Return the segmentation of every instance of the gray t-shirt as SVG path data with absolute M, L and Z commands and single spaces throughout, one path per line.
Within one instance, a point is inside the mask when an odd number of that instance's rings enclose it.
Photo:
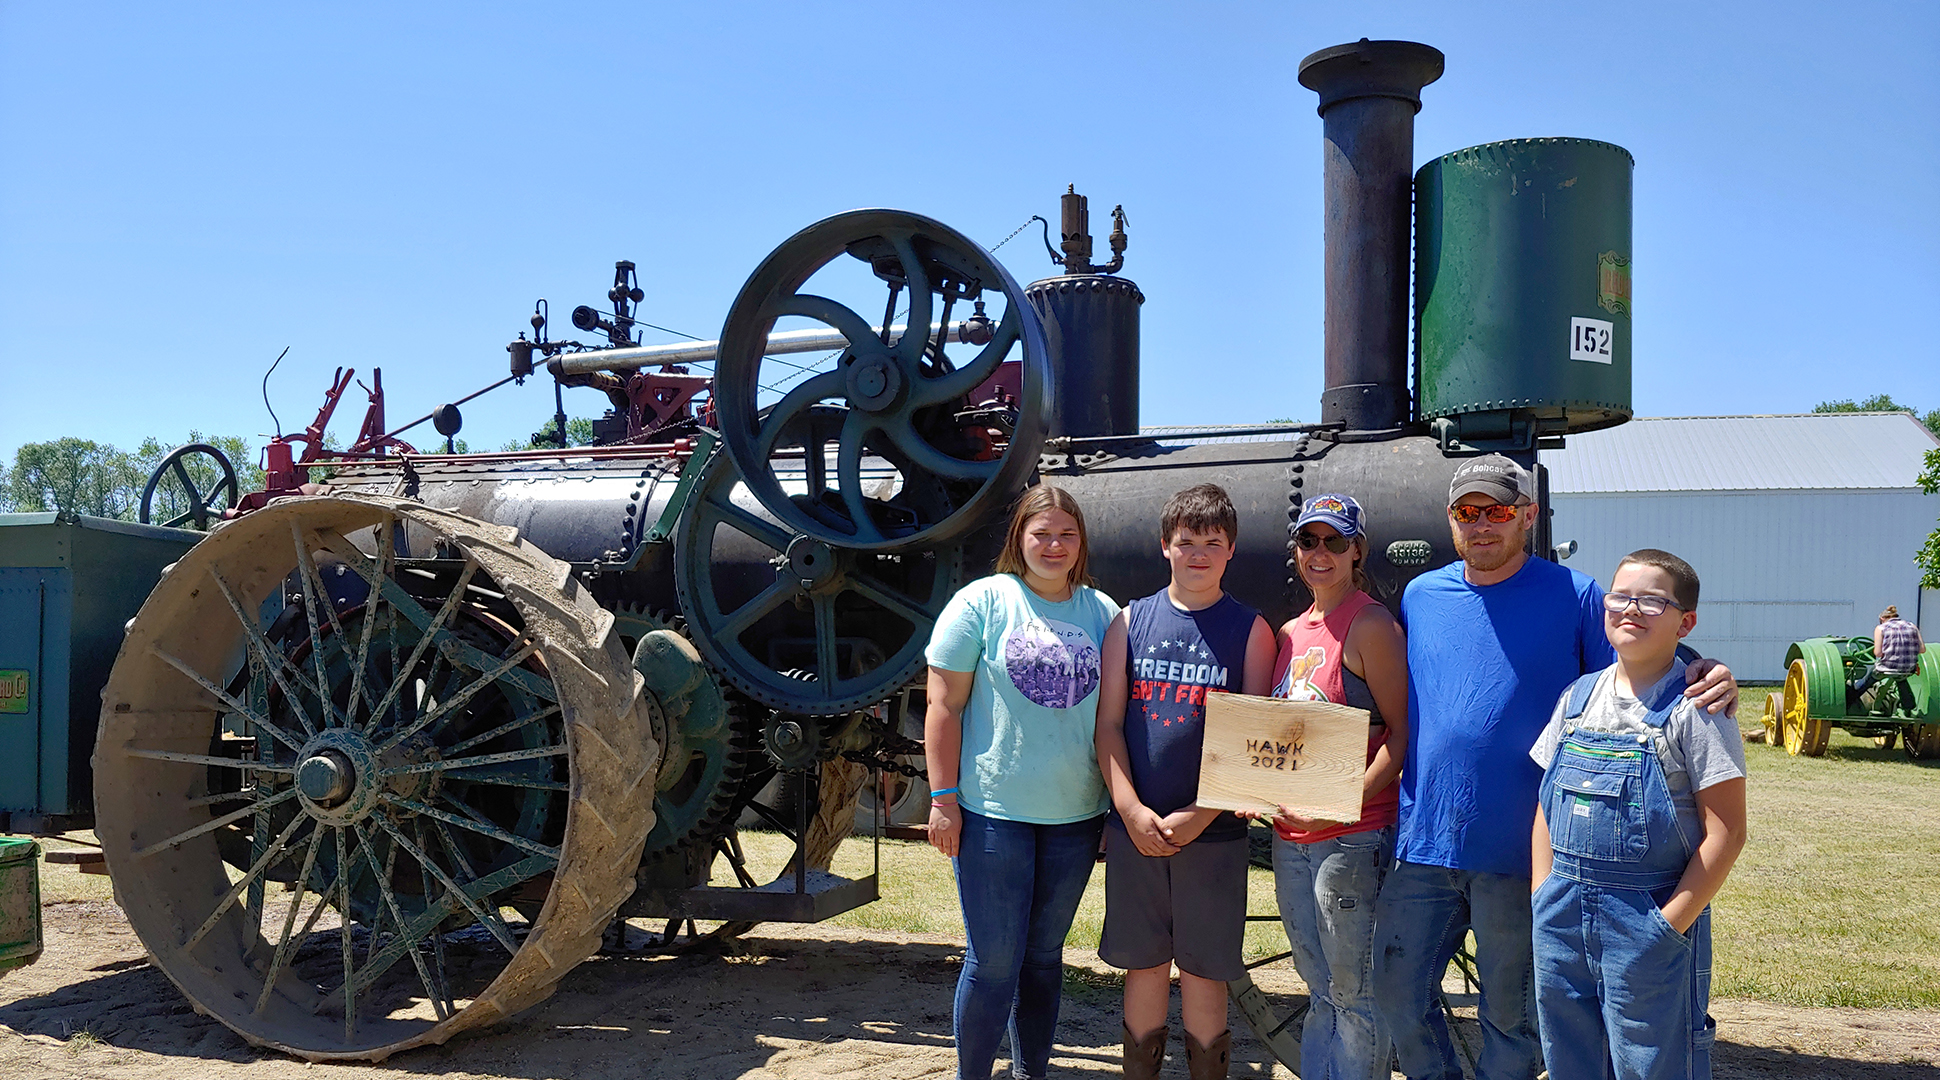
M 1741 736 L 1732 717 L 1705 712 L 1690 698 L 1680 698 L 1672 710 L 1656 748 L 1678 816 L 1680 828 L 1695 846 L 1703 834 L 1694 792 L 1747 774 Z M 1580 731 L 1627 736 L 1645 735 L 1650 731 L 1645 721 L 1651 711 L 1641 700 L 1620 693 L 1614 686 L 1614 666 L 1600 673 L 1582 715 L 1572 721 Z M 1568 699 L 1567 691 L 1559 700 L 1548 724 L 1530 751 L 1530 757 L 1546 771 L 1563 739 L 1564 713 Z M 1648 698 L 1672 679 L 1679 688 L 1686 684 L 1686 664 L 1676 660 L 1665 678 L 1645 693 Z

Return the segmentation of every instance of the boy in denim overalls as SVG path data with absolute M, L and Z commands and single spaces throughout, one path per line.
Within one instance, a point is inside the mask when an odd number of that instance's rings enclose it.
M 1532 840 L 1532 915 L 1537 1009 L 1544 1061 L 1557 1080 L 1708 1078 L 1715 1024 L 1707 1014 L 1711 961 L 1709 905 L 1746 840 L 1745 765 L 1741 738 L 1731 721 L 1705 713 L 1681 695 L 1687 680 L 1676 647 L 1695 625 L 1699 582 L 1689 564 L 1666 552 L 1645 548 L 1622 559 L 1604 601 L 1606 635 L 1618 658 L 1610 668 L 1580 677 L 1564 694 L 1530 757 L 1544 767 Z

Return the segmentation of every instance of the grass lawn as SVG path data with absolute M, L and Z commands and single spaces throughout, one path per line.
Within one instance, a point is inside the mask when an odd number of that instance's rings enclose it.
M 1714 994 L 1796 1004 L 1851 1006 L 1940 1006 L 1940 761 L 1910 762 L 1899 749 L 1878 750 L 1867 740 L 1835 730 L 1823 758 L 1791 757 L 1783 748 L 1747 743 L 1750 841 L 1714 906 Z M 1739 725 L 1751 730 L 1761 717 L 1767 687 L 1742 688 Z

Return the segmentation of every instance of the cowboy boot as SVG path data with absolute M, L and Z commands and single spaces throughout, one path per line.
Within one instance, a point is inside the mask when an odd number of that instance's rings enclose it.
M 1200 1045 L 1188 1030 L 1185 1035 L 1189 1080 L 1226 1080 L 1229 1074 L 1231 1034 L 1230 1029 L 1217 1036 L 1209 1045 Z
M 1123 1041 L 1122 1075 L 1128 1080 L 1158 1080 L 1169 1029 L 1163 1025 L 1141 1039 L 1135 1038 L 1128 1027 L 1124 1028 Z

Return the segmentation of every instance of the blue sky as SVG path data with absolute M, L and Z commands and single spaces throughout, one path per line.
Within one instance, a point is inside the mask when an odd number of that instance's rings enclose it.
M 0 462 L 24 442 L 75 435 L 132 447 L 145 435 L 268 433 L 259 385 L 269 361 L 290 347 L 269 388 L 286 430 L 309 421 L 336 366 L 382 367 L 394 424 L 497 380 L 536 297 L 551 299 L 557 335 L 574 303 L 603 304 L 615 259 L 637 261 L 648 321 L 713 338 L 738 287 L 765 253 L 814 219 L 862 205 L 926 212 L 991 245 L 1035 213 L 1053 218 L 1066 183 L 1091 196 L 1101 237 L 1118 202 L 1132 222 L 1126 273 L 1144 289 L 1143 422 L 1184 424 L 1315 417 L 1321 382 L 1320 121 L 1295 69 L 1307 52 L 1364 36 L 1423 40 L 1447 53 L 1447 74 L 1423 93 L 1416 161 L 1495 139 L 1568 134 L 1616 142 L 1635 154 L 1635 405 L 1640 416 L 1800 411 L 1823 399 L 1882 393 L 1930 409 L 1940 398 L 1940 6 L 1921 3 L 1332 4 L 1240 3 L 217 5 L 56 4 L 0 2 L 0 356 Z M 466 405 L 466 438 L 485 447 L 531 432 L 552 409 L 548 379 Z M 1051 272 L 1034 229 L 997 253 L 1021 281 Z M 336 426 L 353 435 L 362 405 L 354 390 Z M 581 390 L 576 413 L 597 414 L 598 398 Z

